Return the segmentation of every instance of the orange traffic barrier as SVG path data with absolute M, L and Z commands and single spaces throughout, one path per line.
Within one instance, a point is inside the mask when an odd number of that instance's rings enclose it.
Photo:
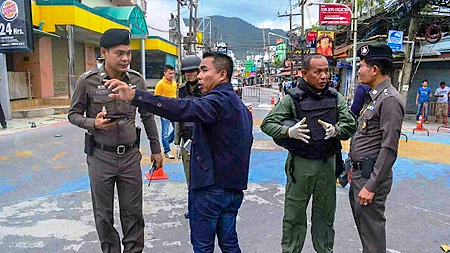
M 152 175 L 148 172 L 145 173 L 145 175 L 146 179 L 150 181 L 151 180 L 165 180 L 169 179 L 168 175 L 164 172 L 163 167 L 160 168 L 155 170 Z
M 251 103 L 249 106 L 248 104 L 248 109 L 252 115 L 253 109 Z
M 275 100 L 273 96 L 271 99 L 271 105 L 275 105 Z

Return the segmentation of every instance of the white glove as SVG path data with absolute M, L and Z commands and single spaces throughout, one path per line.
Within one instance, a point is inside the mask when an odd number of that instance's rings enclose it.
M 179 160 L 181 155 L 181 149 L 180 145 L 175 145 L 176 155 L 177 160 Z
M 335 126 L 329 123 L 323 121 L 319 119 L 318 122 L 318 123 L 322 125 L 322 126 L 325 130 L 325 135 L 324 139 L 326 140 L 332 137 L 336 137 L 337 136 L 337 132 Z
M 307 124 L 303 124 L 306 120 L 305 116 L 301 121 L 297 123 L 293 126 L 289 128 L 288 133 L 290 138 L 293 138 L 298 139 L 308 144 L 309 143 L 308 141 L 310 138 L 311 137 L 307 135 L 304 133 L 308 133 L 311 131 L 307 128 Z

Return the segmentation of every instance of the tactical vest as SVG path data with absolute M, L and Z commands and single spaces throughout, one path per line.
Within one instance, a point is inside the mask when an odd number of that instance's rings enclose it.
M 283 147 L 293 154 L 309 159 L 323 159 L 337 153 L 341 150 L 341 145 L 339 139 L 333 138 L 324 141 L 325 133 L 324 128 L 318 122 L 318 118 L 325 122 L 335 125 L 338 121 L 337 92 L 333 89 L 329 89 L 319 98 L 314 98 L 310 96 L 302 90 L 297 87 L 289 90 L 287 93 L 291 96 L 294 102 L 296 110 L 297 120 L 306 117 L 306 123 L 310 132 L 309 134 L 311 138 L 308 145 L 300 140 L 292 138 L 288 138 L 274 139 L 277 144 Z
M 185 139 L 192 139 L 193 135 L 193 131 L 195 123 L 193 122 L 179 122 L 180 129 L 181 133 L 181 136 Z M 186 86 L 183 87 L 179 89 L 179 98 L 188 99 L 195 99 L 200 97 L 202 95 L 195 93 L 191 93 L 187 90 L 188 88 L 186 83 Z

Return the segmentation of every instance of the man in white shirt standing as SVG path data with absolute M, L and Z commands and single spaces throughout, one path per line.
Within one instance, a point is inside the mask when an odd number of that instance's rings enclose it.
M 441 83 L 440 81 L 440 87 L 437 88 L 435 92 L 434 96 L 437 97 L 437 105 L 436 122 L 440 122 L 439 119 L 442 115 L 442 121 L 445 125 L 448 114 L 448 99 L 450 95 L 450 87 L 446 86 L 446 83 L 442 81 Z

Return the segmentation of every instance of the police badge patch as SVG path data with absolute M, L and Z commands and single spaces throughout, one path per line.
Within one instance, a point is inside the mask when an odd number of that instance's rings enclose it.
M 366 56 L 369 52 L 369 47 L 368 45 L 364 45 L 362 48 L 361 46 L 360 53 L 362 56 Z

